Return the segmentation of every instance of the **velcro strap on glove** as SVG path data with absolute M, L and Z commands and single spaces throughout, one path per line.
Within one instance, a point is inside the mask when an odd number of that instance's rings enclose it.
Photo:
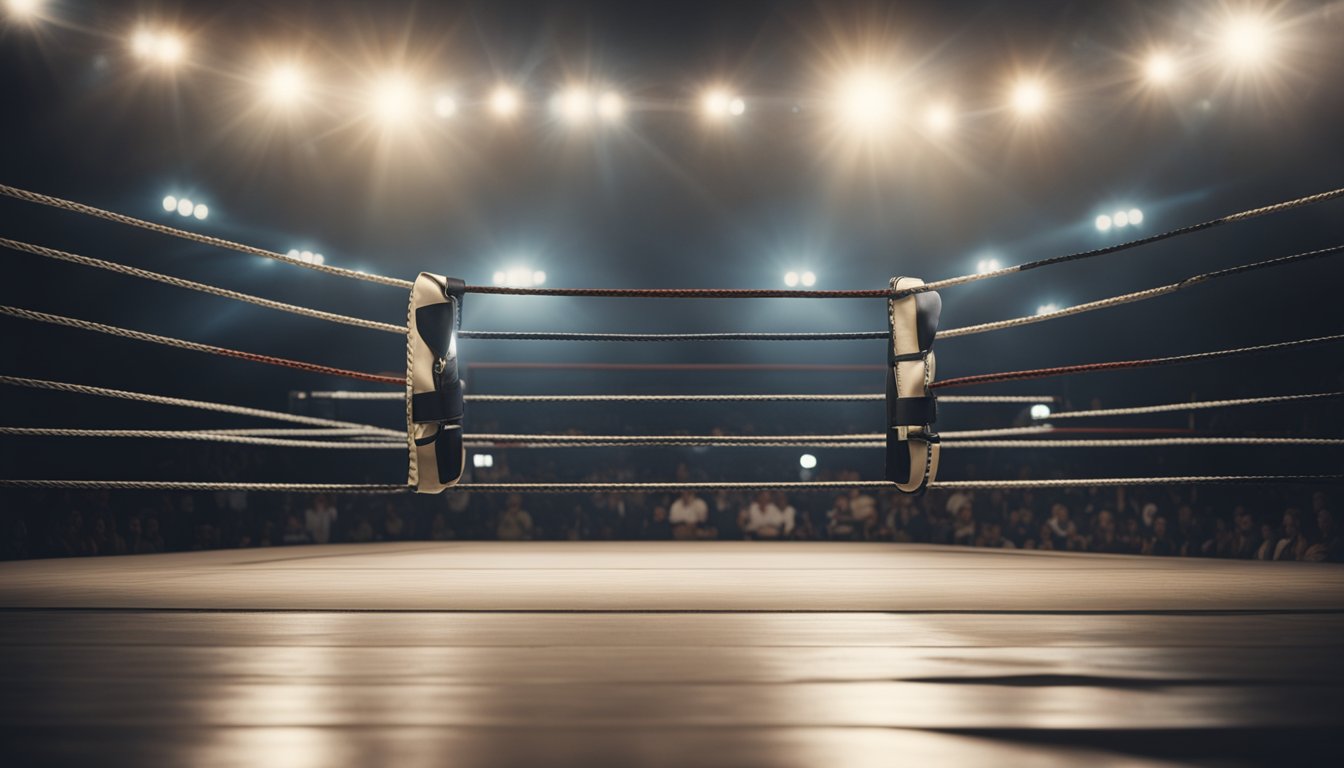
M 887 412 L 886 479 L 905 493 L 921 493 L 936 477 L 939 455 L 938 437 L 933 427 L 937 417 L 936 398 L 931 388 L 935 372 L 935 359 L 932 349 L 941 311 L 941 297 L 935 292 L 928 291 L 889 300 L 888 311 L 890 336 L 886 392 Z M 896 292 L 923 285 L 923 281 L 916 278 L 893 278 L 889 286 Z
M 419 493 L 438 493 L 461 480 L 466 463 L 462 436 L 463 386 L 459 373 L 457 342 L 465 284 L 460 280 L 422 272 L 412 286 L 408 316 L 407 353 L 407 424 L 410 453 L 408 484 Z

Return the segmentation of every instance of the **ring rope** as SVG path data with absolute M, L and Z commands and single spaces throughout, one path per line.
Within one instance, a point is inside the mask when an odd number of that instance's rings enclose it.
M 1195 275 L 1173 283 L 1063 308 L 1055 311 L 939 331 L 935 337 L 939 339 L 953 338 L 1026 325 L 1085 313 L 1172 294 L 1187 288 L 1227 276 L 1334 255 L 1344 252 L 1344 244 Z
M 356 371 L 200 343 L 57 315 L 8 306 L 0 305 L 0 314 L 34 321 L 63 326 L 182 349 L 255 362 L 309 372 L 383 384 L 401 385 L 405 382 L 401 377 L 386 376 Z
M 885 441 L 884 433 L 800 434 L 787 435 L 598 435 L 499 433 L 465 433 L 462 439 L 480 444 L 487 443 L 503 447 L 520 443 L 536 445 L 588 447 L 605 446 L 673 446 L 686 447 L 709 446 L 824 446 L 840 443 Z M 1162 428 L 1156 429 L 1134 428 L 1060 428 L 1049 425 L 942 432 L 939 436 L 944 439 L 972 439 L 1030 435 L 1086 433 L 1144 433 L 1180 431 Z
M 1157 413 L 1241 406 L 1260 404 L 1300 401 L 1344 397 L 1344 391 L 1261 397 L 1175 403 L 1145 406 L 1056 412 L 1045 418 L 1050 420 L 1149 414 Z
M 1343 244 L 1325 248 L 1194 275 L 1173 283 L 1063 308 L 1055 311 L 939 331 L 935 338 L 945 339 L 1022 326 L 1118 306 L 1167 295 L 1220 278 L 1344 253 Z M 643 333 L 527 332 L 463 331 L 458 335 L 462 338 L 493 340 L 645 342 L 724 341 L 803 341 L 878 340 L 890 338 L 887 331 L 855 332 L 803 332 Z
M 899 298 L 916 293 L 932 291 L 1061 263 L 1085 259 L 1126 250 L 1223 225 L 1326 201 L 1344 196 L 1344 187 L 1239 212 L 1139 239 L 1102 248 L 1038 260 L 983 273 L 963 275 L 906 289 L 845 290 L 655 289 L 591 289 L 517 288 L 502 286 L 466 286 L 466 292 L 481 294 L 560 296 L 662 298 Z M 304 262 L 283 254 L 150 222 L 87 205 L 0 184 L 0 195 L 95 217 L 230 250 L 282 261 L 326 273 L 408 289 L 412 287 L 413 282 L 353 270 Z
M 464 395 L 466 402 L 490 403 L 551 403 L 574 402 L 852 402 L 885 401 L 885 395 L 880 393 L 858 393 L 854 394 L 733 394 L 711 395 Z M 1052 395 L 976 395 L 964 396 L 950 395 L 938 398 L 940 403 L 991 404 L 1030 404 L 1054 402 L 1058 399 Z M 405 394 L 400 392 L 310 391 L 301 394 L 312 399 L 349 400 L 404 400 Z
M 0 194 L 12 198 L 103 219 L 109 221 L 216 247 L 275 260 L 329 274 L 407 289 L 414 284 L 410 281 L 320 264 L 309 263 L 278 252 L 271 251 L 215 237 L 176 228 L 101 209 L 88 205 L 0 184 Z
M 1055 376 L 1108 370 L 1129 369 L 1181 364 L 1228 357 L 1296 348 L 1344 340 L 1344 333 L 1317 337 L 1253 346 L 1156 358 L 1073 365 L 975 375 L 948 379 L 932 383 L 933 388 L 948 388 L 996 382 L 1028 380 Z
M 405 432 L 369 425 L 226 404 L 180 398 L 55 381 L 0 375 L 0 384 L 78 394 L 94 395 L 154 404 L 177 406 L 244 416 L 316 426 L 360 431 L 366 434 L 381 434 L 400 439 L 405 437 Z
M 896 484 L 885 481 L 806 481 L 800 482 L 603 483 L 462 483 L 449 490 L 470 493 L 585 493 L 608 492 L 748 491 L 819 492 L 855 489 L 892 490 Z M 406 493 L 409 486 L 385 484 L 331 484 L 98 480 L 21 479 L 0 479 L 0 487 L 47 489 L 105 490 L 256 491 L 369 494 Z M 980 490 L 1213 484 L 1276 483 L 1337 484 L 1344 481 L 1344 474 L 1318 475 L 1211 475 L 1119 478 L 1079 478 L 1024 480 L 973 480 L 932 482 L 928 487 L 935 490 Z
M 1171 438 L 1111 439 L 1089 440 L 1033 440 L 945 441 L 940 444 L 943 449 L 956 448 L 968 449 L 1013 448 L 1033 449 L 1038 448 L 1115 448 L 1214 445 L 1265 446 L 1271 445 L 1284 446 L 1344 446 L 1344 439 L 1328 438 L 1254 437 L 1178 437 Z
M 256 436 L 232 435 L 215 432 L 188 430 L 69 429 L 55 428 L 0 427 L 0 435 L 47 437 L 162 439 L 166 439 L 316 449 L 391 449 L 404 450 L 404 443 L 345 442 L 333 441 L 295 440 Z
M 245 302 L 290 313 L 347 325 L 405 335 L 406 327 L 342 315 L 285 303 L 121 264 L 0 237 L 0 246 L 17 251 L 110 271 L 221 297 Z

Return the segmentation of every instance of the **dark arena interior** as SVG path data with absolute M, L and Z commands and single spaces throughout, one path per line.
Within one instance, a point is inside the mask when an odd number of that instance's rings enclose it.
M 1344 267 L 1344 3 L 1329 0 L 1125 2 L 353 2 L 0 0 L 0 677 L 0 766 L 457 766 L 1344 765 Z

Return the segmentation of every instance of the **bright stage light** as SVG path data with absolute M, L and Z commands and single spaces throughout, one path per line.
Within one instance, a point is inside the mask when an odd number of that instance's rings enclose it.
M 164 65 L 170 65 L 178 63 L 185 58 L 186 44 L 181 36 L 173 32 L 142 29 L 133 34 L 131 45 L 133 53 L 138 57 Z
M 1037 316 L 1053 313 L 1059 310 L 1058 305 L 1052 302 L 1044 304 L 1038 306 L 1035 313 Z
M 564 119 L 572 124 L 581 124 L 587 121 L 592 112 L 593 106 L 591 97 L 587 90 L 581 87 L 572 87 L 556 96 L 553 105 L 557 113 Z
M 456 100 L 450 95 L 445 94 L 436 98 L 434 105 L 434 110 L 436 115 L 441 118 L 450 118 L 456 115 L 458 110 L 458 105 Z
M 940 134 L 945 134 L 952 128 L 954 121 L 954 116 L 950 107 L 945 104 L 934 104 L 925 111 L 925 126 L 931 133 Z
M 172 212 L 176 210 L 178 205 L 178 199 L 172 195 L 168 195 L 163 198 L 162 205 L 165 211 Z
M 1136 226 L 1142 223 L 1144 219 L 1144 214 L 1140 209 L 1132 208 L 1127 212 L 1129 223 Z
M 740 97 L 723 88 L 715 88 L 706 92 L 702 98 L 702 111 L 707 118 L 714 120 L 721 120 L 731 117 L 738 117 L 745 113 L 746 107 L 745 101 Z
M 1130 222 L 1127 211 L 1118 211 L 1112 216 L 1112 220 L 1116 228 L 1121 228 L 1126 227 Z
M 1107 232 L 1112 228 L 1113 224 L 1111 216 L 1104 214 L 1097 216 L 1094 223 L 1097 230 L 1101 232 Z
M 195 206 L 189 199 L 184 198 L 179 200 L 177 208 L 177 212 L 184 217 L 188 217 L 193 214 Z
M 811 454 L 802 454 L 799 459 L 799 464 L 802 469 L 812 469 L 816 467 L 818 463 L 817 458 Z
M 297 102 L 303 94 L 305 86 L 305 79 L 303 74 L 295 65 L 282 65 L 273 69 L 268 76 L 264 85 L 264 90 L 267 100 L 279 106 L 290 106 Z
M 1157 85 L 1164 85 L 1172 81 L 1176 74 L 1176 62 L 1170 55 L 1164 52 L 1155 52 L 1149 56 L 1144 66 L 1144 71 L 1147 81 Z
M 815 285 L 817 280 L 817 277 L 815 273 L 811 271 L 805 271 L 800 274 L 800 282 L 805 287 L 811 287 Z
M 877 73 L 865 71 L 850 76 L 842 85 L 838 100 L 838 109 L 843 122 L 856 131 L 867 133 L 885 127 L 895 112 L 895 89 L 890 80 Z
M 516 266 L 503 270 L 493 272 L 493 284 L 500 287 L 523 288 L 539 287 L 545 283 L 548 277 L 545 271 L 535 270 L 525 266 Z
M 301 256 L 301 252 L 297 249 L 290 249 L 286 254 L 290 259 L 299 260 Z
M 602 94 L 597 103 L 597 113 L 605 122 L 613 122 L 618 120 L 623 116 L 625 108 L 624 102 L 621 96 L 614 92 L 609 91 Z
M 1041 403 L 1031 405 L 1030 412 L 1031 418 L 1039 420 L 1048 418 L 1052 412 L 1048 404 Z
M 206 220 L 209 214 L 209 209 L 207 205 L 203 204 L 198 204 L 194 206 L 193 215 L 197 220 Z
M 978 259 L 976 266 L 976 270 L 977 274 L 986 274 L 1000 269 L 1001 265 L 1000 261 L 996 258 L 991 258 Z
M 473 466 L 477 468 L 490 468 L 494 466 L 493 455 L 484 453 L 477 453 L 472 456 Z
M 299 255 L 300 260 L 306 263 L 310 263 L 313 261 L 314 255 L 312 251 L 306 250 L 302 250 Z
M 1013 88 L 1011 101 L 1014 109 L 1019 115 L 1028 116 L 1038 114 L 1045 108 L 1047 101 L 1045 89 L 1039 82 L 1029 80 L 1017 83 Z
M 312 263 L 318 265 L 323 265 L 325 262 L 325 257 L 320 253 L 314 253 L 311 260 Z
M 790 288 L 798 286 L 800 279 L 800 275 L 794 271 L 788 271 L 784 276 L 784 284 Z
M 499 86 L 492 93 L 489 100 L 489 106 L 492 113 L 501 118 L 509 118 L 517 114 L 520 108 L 520 100 L 518 94 L 512 89 L 506 86 Z
M 385 124 L 402 122 L 411 117 L 415 102 L 413 85 L 404 77 L 397 75 L 388 75 L 377 83 L 372 92 L 372 107 L 374 116 Z
M 1261 64 L 1271 51 L 1273 41 L 1271 27 L 1267 20 L 1258 16 L 1247 14 L 1232 18 L 1225 22 L 1221 37 L 1221 47 L 1228 60 L 1235 65 L 1245 67 Z
M 132 50 L 134 54 L 142 58 L 148 58 L 153 55 L 157 40 L 157 35 L 149 30 L 140 29 L 132 36 Z
M 7 0 L 6 7 L 11 16 L 24 21 L 28 21 L 37 17 L 40 13 L 44 4 L 41 0 Z

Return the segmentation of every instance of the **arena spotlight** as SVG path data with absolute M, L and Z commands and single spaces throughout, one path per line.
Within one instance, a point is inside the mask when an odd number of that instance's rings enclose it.
M 818 463 L 816 456 L 812 454 L 802 454 L 799 459 L 799 464 L 802 469 L 812 469 L 816 467 Z
M 990 257 L 977 260 L 976 269 L 977 274 L 985 274 L 996 271 L 1001 268 L 1001 262 L 996 258 Z
M 702 110 L 706 117 L 715 120 L 721 120 L 731 117 L 741 116 L 745 112 L 746 106 L 743 99 L 722 88 L 716 88 L 706 92 L 702 99 Z
M 817 280 L 817 277 L 815 273 L 811 271 L 802 271 L 799 277 L 801 285 L 805 287 L 811 287 L 815 285 Z
M 545 271 L 536 270 L 523 266 L 515 266 L 504 270 L 498 270 L 493 273 L 493 284 L 500 287 L 523 288 L 529 288 L 538 287 L 545 283 L 548 277 Z
M 185 57 L 186 45 L 182 37 L 170 31 L 158 31 L 147 29 L 140 29 L 132 37 L 131 45 L 133 53 L 140 58 L 164 65 L 172 65 L 178 63 Z
M 1123 210 L 1115 213 L 1111 218 L 1115 227 L 1120 228 L 1128 226 L 1130 222 L 1128 212 Z
M 1035 312 L 1037 316 L 1049 314 L 1059 311 L 1059 307 L 1056 303 L 1050 302 L 1038 306 Z
M 1046 91 L 1040 82 L 1033 80 L 1024 80 L 1017 83 L 1013 88 L 1011 95 L 1011 103 L 1013 108 L 1020 116 L 1033 116 L 1043 111 L 1047 103 Z
M 376 83 L 371 94 L 372 101 L 371 105 L 374 116 L 385 125 L 401 123 L 411 117 L 415 102 L 413 85 L 402 75 L 388 75 Z
M 1144 218 L 1144 214 L 1140 209 L 1132 208 L 1127 212 L 1129 224 L 1137 226 L 1143 222 Z
M 302 72 L 296 65 L 286 64 L 275 67 L 267 77 L 264 86 L 264 90 L 267 100 L 279 106 L 288 107 L 296 103 L 302 96 L 304 89 L 304 76 Z
M 800 281 L 800 276 L 798 272 L 794 271 L 789 271 L 785 273 L 783 280 L 786 286 L 792 288 L 797 286 Z
M 177 212 L 182 216 L 187 217 L 192 216 L 195 208 L 195 206 L 191 200 L 184 198 L 178 200 Z
M 1221 47 L 1224 55 L 1229 62 L 1238 67 L 1250 67 L 1262 64 L 1270 52 L 1273 44 L 1271 27 L 1267 19 L 1249 13 L 1230 18 L 1225 21 L 1221 33 Z
M 477 468 L 489 468 L 493 467 L 494 463 L 492 454 L 484 453 L 475 453 L 472 458 L 473 466 Z
M 434 106 L 434 111 L 437 116 L 445 119 L 450 118 L 456 115 L 458 110 L 458 105 L 456 99 L 452 96 L 448 94 L 441 94 L 435 99 Z
M 1113 224 L 1112 217 L 1106 214 L 1102 214 L 1095 217 L 1094 224 L 1097 230 L 1101 232 L 1107 232 L 1112 228 Z
M 521 106 L 519 96 L 515 90 L 507 86 L 502 85 L 495 88 L 489 99 L 489 108 L 494 115 L 500 118 L 511 118 L 519 112 Z
M 1176 63 L 1170 54 L 1163 51 L 1156 51 L 1149 56 L 1144 65 L 1144 73 L 1147 81 L 1155 85 L 1165 85 L 1171 82 L 1176 74 Z
M 895 112 L 895 85 L 886 77 L 874 71 L 861 71 L 851 75 L 842 83 L 837 104 L 842 121 L 850 128 L 861 133 L 871 133 L 885 127 Z
M 605 122 L 616 122 L 623 116 L 625 109 L 624 101 L 620 95 L 611 91 L 606 91 L 599 97 L 596 108 L 598 116 Z
M 193 216 L 198 220 L 206 220 L 209 214 L 209 209 L 207 205 L 203 204 L 196 204 L 193 210 Z
M 24 21 L 30 21 L 38 17 L 42 10 L 44 3 L 40 0 L 7 0 L 6 5 L 6 9 L 11 17 Z
M 166 195 L 162 201 L 162 205 L 165 211 L 170 212 L 176 211 L 178 204 L 178 198 L 172 195 Z
M 582 87 L 571 87 L 556 95 L 553 106 L 558 115 L 569 123 L 577 125 L 587 122 L 593 110 L 592 98 L 587 90 Z
M 931 106 L 925 111 L 924 122 L 929 132 L 940 135 L 949 132 L 953 126 L 954 116 L 951 108 L 947 104 L 939 103 Z
M 1048 418 L 1052 412 L 1050 406 L 1044 403 L 1038 403 L 1031 406 L 1029 412 L 1032 419 L 1040 420 Z

